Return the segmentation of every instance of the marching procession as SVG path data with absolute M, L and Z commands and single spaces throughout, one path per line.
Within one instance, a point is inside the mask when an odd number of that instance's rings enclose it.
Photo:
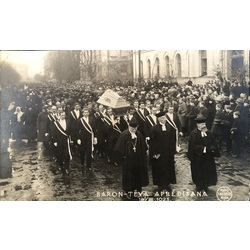
M 125 194 L 133 192 L 141 192 L 143 188 L 149 185 L 149 168 L 151 168 L 153 184 L 162 192 L 171 192 L 171 185 L 176 183 L 175 162 L 175 155 L 182 151 L 185 146 L 180 143 L 186 143 L 187 149 L 187 157 L 190 162 L 192 179 L 197 191 L 208 192 L 208 187 L 217 184 L 217 174 L 215 158 L 226 152 L 230 153 L 228 157 L 240 159 L 241 154 L 249 145 L 249 110 L 248 87 L 244 84 L 235 81 L 231 82 L 227 81 L 222 84 L 218 81 L 211 81 L 204 84 L 193 84 L 191 80 L 184 84 L 179 84 L 175 81 L 167 81 L 159 80 L 155 81 L 124 82 L 118 81 L 114 82 L 85 85 L 50 83 L 14 85 L 5 87 L 2 124 L 6 146 L 9 139 L 15 140 L 15 148 L 22 148 L 24 138 L 28 143 L 37 142 L 37 160 L 42 161 L 45 152 L 49 152 L 52 161 L 56 163 L 59 171 L 63 176 L 66 187 L 70 186 L 71 159 L 77 159 L 80 163 L 80 173 L 94 171 L 95 165 L 94 155 L 102 160 L 122 169 L 122 189 Z M 123 114 L 119 113 L 115 108 L 98 103 L 98 100 L 109 88 L 128 102 L 129 106 Z

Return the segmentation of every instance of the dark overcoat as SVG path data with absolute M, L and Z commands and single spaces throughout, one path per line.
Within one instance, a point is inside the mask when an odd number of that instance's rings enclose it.
M 56 149 L 58 154 L 59 162 L 69 162 L 72 158 L 72 156 L 70 146 L 70 123 L 67 119 L 66 122 L 66 130 L 63 129 L 59 122 L 60 121 L 55 121 L 54 124 L 56 126 L 54 126 L 52 131 L 53 141 L 57 143 Z
M 142 187 L 147 186 L 149 183 L 147 164 L 146 157 L 146 150 L 147 150 L 145 141 L 143 135 L 138 131 L 136 132 L 137 140 L 131 138 L 131 134 L 127 128 L 120 136 L 113 150 L 121 157 L 122 161 L 122 187 L 124 191 L 133 191 L 135 190 L 140 191 Z M 133 145 L 137 146 L 136 147 L 136 153 L 133 149 Z
M 96 137 L 96 126 L 94 118 L 90 117 L 89 118 L 89 125 L 85 123 L 84 124 L 83 118 L 79 119 L 77 122 L 77 139 L 80 139 L 81 141 L 81 147 L 83 147 L 83 149 L 89 152 L 93 151 L 92 150 L 92 133 L 89 132 L 93 132 L 93 137 Z
M 149 147 L 150 154 L 150 158 L 158 154 L 162 155 L 158 159 L 152 158 L 150 161 L 152 166 L 153 184 L 166 188 L 170 184 L 176 184 L 176 177 L 174 163 L 174 155 L 176 152 L 176 130 L 166 122 L 166 131 L 162 131 L 162 125 L 158 123 L 158 124 L 152 127 L 150 137 L 150 149 Z
M 219 157 L 220 155 L 219 151 L 214 138 L 211 132 L 209 131 L 206 132 L 207 136 L 206 137 L 202 137 L 200 132 L 196 127 L 191 133 L 189 137 L 188 150 L 188 158 L 191 162 L 191 171 L 193 183 L 197 186 L 201 187 L 205 183 L 205 187 L 216 185 L 217 181 L 217 175 L 215 162 L 214 157 Z M 203 153 L 205 146 L 206 148 L 206 153 Z

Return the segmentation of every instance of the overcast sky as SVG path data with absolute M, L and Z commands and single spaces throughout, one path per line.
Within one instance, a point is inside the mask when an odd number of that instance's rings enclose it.
M 21 64 L 28 65 L 28 73 L 29 77 L 33 77 L 36 73 L 40 73 L 43 74 L 43 68 L 44 56 L 46 55 L 47 51 L 2 51 L 2 60 L 6 60 L 6 62 L 15 63 Z

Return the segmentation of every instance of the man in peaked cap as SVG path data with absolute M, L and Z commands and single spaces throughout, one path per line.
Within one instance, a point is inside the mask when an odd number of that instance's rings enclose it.
M 206 123 L 207 118 L 203 115 L 199 114 L 195 120 L 197 124 L 197 128 L 196 128 L 190 133 L 188 147 L 188 158 L 191 162 L 191 173 L 193 182 L 196 186 L 196 191 L 203 191 L 207 192 L 209 186 L 216 185 L 217 181 L 217 175 L 215 162 L 214 157 L 219 157 L 220 155 L 219 151 L 214 138 L 211 132 L 207 130 Z
M 159 191 L 171 191 L 171 187 L 170 184 L 176 184 L 176 179 L 174 163 L 174 154 L 176 153 L 176 149 L 175 138 L 176 134 L 173 130 L 171 126 L 166 120 L 167 120 L 165 111 L 162 111 L 155 115 L 157 116 L 158 122 L 155 126 L 152 127 L 150 135 L 150 143 L 149 154 L 151 158 L 150 161 L 152 166 L 153 184 L 158 186 Z

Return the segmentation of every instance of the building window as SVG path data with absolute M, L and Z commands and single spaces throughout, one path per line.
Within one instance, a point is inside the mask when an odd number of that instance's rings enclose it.
M 150 80 L 151 76 L 151 62 L 148 58 L 147 65 L 148 63 L 148 77 Z
M 143 77 L 143 61 L 140 61 L 140 76 L 138 77 Z
M 228 51 L 229 57 L 229 69 L 231 69 L 231 77 L 235 78 L 239 78 L 239 77 L 245 69 L 244 64 L 244 51 L 242 50 L 230 50 L 232 51 Z M 230 70 L 229 71 L 230 73 Z
M 180 54 L 177 54 L 176 57 L 176 75 L 177 77 L 181 77 L 181 58 Z
M 224 51 L 222 50 L 220 50 L 219 54 L 220 52 L 220 67 L 223 71 L 224 67 Z
M 207 51 L 205 50 L 201 50 L 200 52 L 201 68 L 201 76 L 207 75 Z
M 170 75 L 170 69 L 169 60 L 169 56 L 167 56 L 165 57 L 166 69 L 166 77 L 169 77 Z
M 159 78 L 160 76 L 160 67 L 159 58 L 156 58 L 155 62 L 156 72 L 156 77 Z

